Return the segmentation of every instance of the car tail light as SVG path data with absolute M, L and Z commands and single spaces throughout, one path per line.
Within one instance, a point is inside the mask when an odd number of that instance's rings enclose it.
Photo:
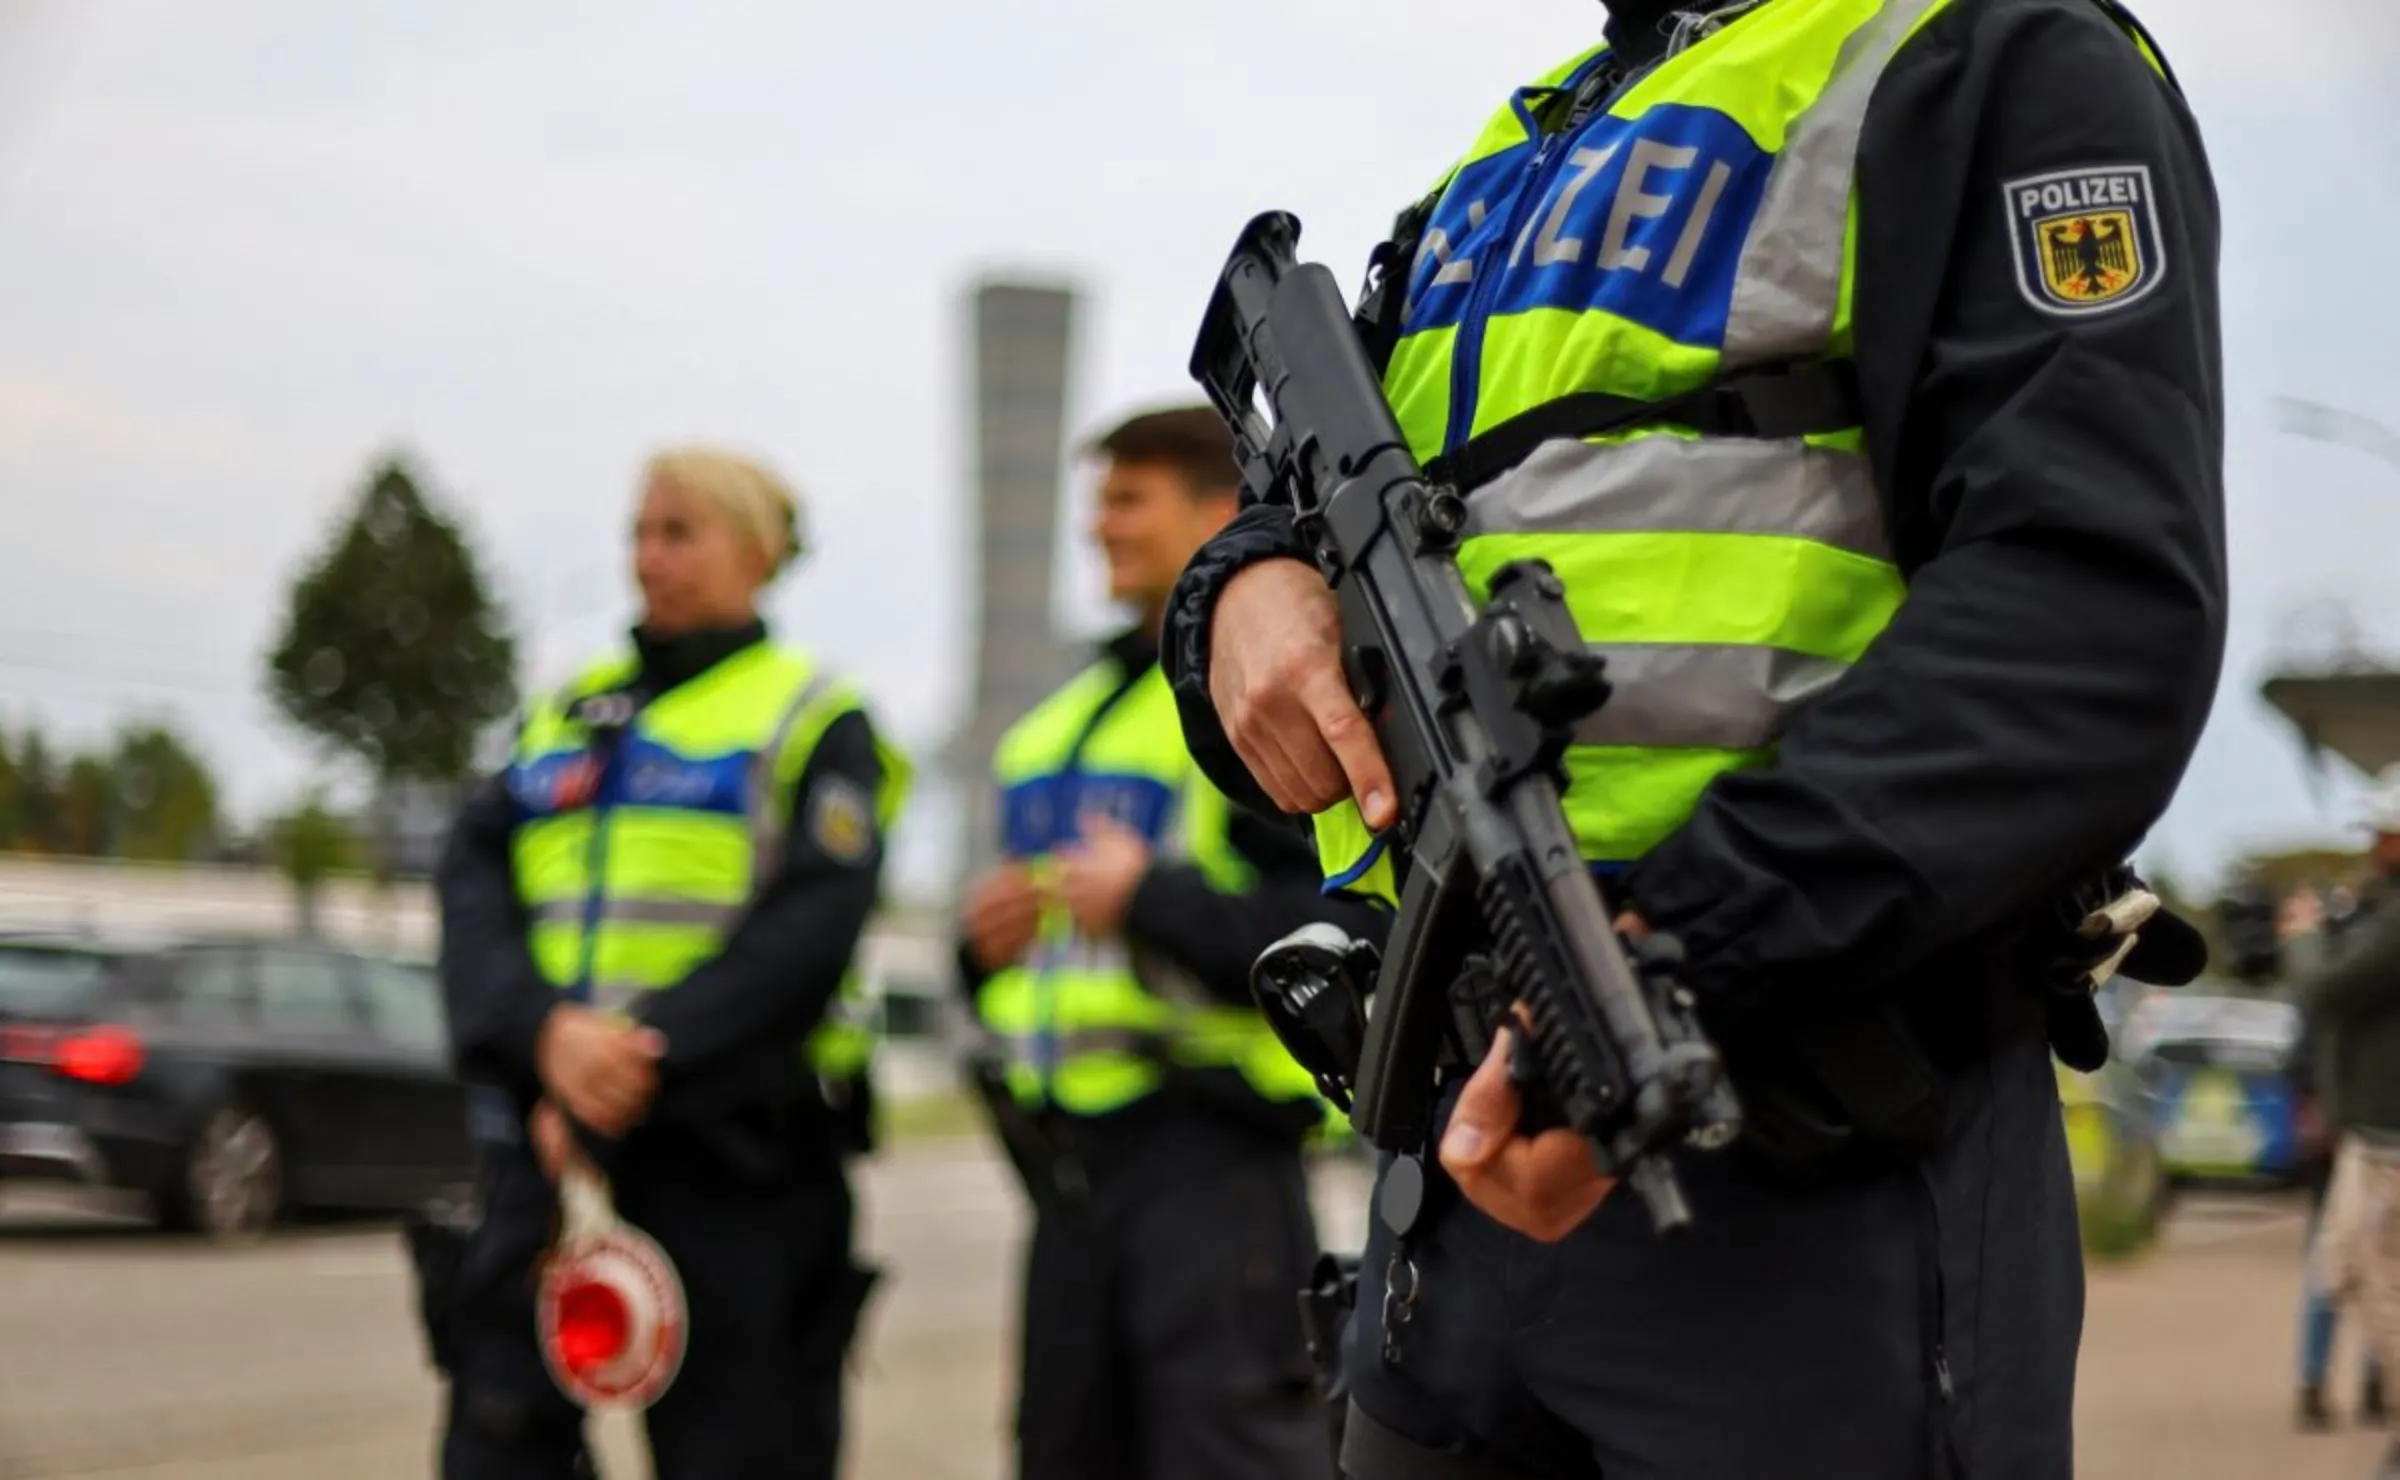
M 55 1029 L 44 1026 L 0 1025 L 0 1062 L 8 1062 L 47 1065 L 52 1062 L 52 1049 L 58 1035 Z
M 101 1026 L 66 1035 L 56 1041 L 51 1050 L 51 1064 L 60 1075 L 87 1083 L 106 1086 L 127 1084 L 139 1075 L 146 1057 L 140 1037 L 128 1028 Z

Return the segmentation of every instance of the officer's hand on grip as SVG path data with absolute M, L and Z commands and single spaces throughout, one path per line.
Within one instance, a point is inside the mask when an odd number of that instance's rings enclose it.
M 977 967 L 987 975 L 1019 961 L 1038 930 L 1041 902 L 1038 889 L 1025 865 L 1010 863 L 993 870 L 977 880 L 967 893 L 963 921 L 964 934 Z
M 614 1138 L 624 1135 L 646 1112 L 658 1085 L 658 1063 L 667 1045 L 658 1031 L 572 1004 L 561 1004 L 546 1016 L 537 1044 L 537 1067 L 545 1087 L 571 1117 L 601 1135 Z
M 1133 894 L 1151 865 L 1151 849 L 1143 836 L 1104 814 L 1088 814 L 1080 819 L 1080 842 L 1061 852 L 1058 891 L 1080 930 L 1091 939 L 1117 934 Z
M 1559 1126 L 1526 1137 L 1517 1130 L 1525 1107 L 1511 1072 L 1511 1060 L 1521 1029 L 1503 1028 L 1488 1055 L 1462 1089 L 1440 1146 L 1440 1162 L 1468 1201 L 1504 1227 L 1544 1243 L 1557 1243 L 1582 1224 L 1617 1184 L 1597 1169 L 1590 1143 L 1576 1130 Z
M 1397 821 L 1394 788 L 1387 763 L 1344 675 L 1338 606 L 1321 572 L 1303 561 L 1271 558 L 1249 566 L 1232 577 L 1217 599 L 1210 625 L 1210 695 L 1230 742 L 1267 795 L 1287 812 L 1313 814 L 1356 796 L 1366 825 L 1379 831 Z

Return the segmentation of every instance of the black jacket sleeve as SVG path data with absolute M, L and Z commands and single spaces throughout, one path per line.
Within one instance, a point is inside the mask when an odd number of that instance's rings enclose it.
M 1840 684 L 1789 728 L 1773 767 L 1720 779 L 1685 827 L 1644 861 L 1628 882 L 1640 910 L 1686 942 L 1693 981 L 1719 1014 L 1885 983 L 1947 947 L 2003 928 L 2051 890 L 2127 855 L 2164 810 L 2195 747 L 2219 677 L 2225 617 L 2216 200 L 2194 121 L 2125 35 L 2089 0 L 1996 0 L 1953 8 L 1911 42 L 1880 86 L 1861 147 L 1856 345 L 1873 465 L 1887 497 L 1910 593 L 1893 624 Z M 2163 252 L 2147 289 L 2077 315 L 2043 306 L 2013 237 L 2023 182 L 2076 170 L 2146 168 Z
M 741 1064 L 749 1054 L 773 1064 L 788 1063 L 798 1044 L 823 1016 L 848 968 L 876 902 L 884 845 L 873 811 L 883 771 L 866 715 L 853 711 L 828 727 L 800 779 L 780 870 L 731 931 L 722 950 L 693 970 L 679 985 L 643 1003 L 639 1016 L 666 1036 L 668 1051 L 662 1066 L 662 1106 L 686 1083 Z
M 1237 893 L 1216 889 L 1197 865 L 1164 862 L 1152 866 L 1135 890 L 1127 908 L 1126 933 L 1139 949 L 1158 954 L 1188 974 L 1210 996 L 1229 1005 L 1251 1006 L 1250 967 L 1261 952 L 1295 929 L 1319 921 L 1338 925 L 1355 937 L 1381 945 L 1387 921 L 1381 911 L 1354 899 L 1323 894 L 1318 861 L 1302 824 L 1291 818 L 1234 811 L 1228 839 L 1257 875 L 1250 889 Z
M 527 943 L 528 920 L 514 884 L 510 845 L 517 817 L 503 777 L 492 777 L 473 792 L 455 822 L 434 880 L 441 931 L 439 965 L 454 1066 L 462 1077 L 506 1087 L 524 1104 L 540 1095 L 534 1050 L 542 1024 L 559 997 L 536 968 Z
M 2346 943 L 2336 962 L 2317 977 L 2304 997 L 2312 1036 L 2329 1032 L 2338 1034 L 2400 1009 L 2400 908 L 2380 910 L 2354 942 Z
M 1205 775 L 1238 806 L 1269 815 L 1277 812 L 1225 735 L 1208 689 L 1208 633 L 1216 598 L 1234 575 L 1247 565 L 1270 558 L 1310 558 L 1295 529 L 1291 509 L 1278 505 L 1251 502 L 1191 559 L 1171 595 L 1160 660 L 1174 694 L 1186 745 Z

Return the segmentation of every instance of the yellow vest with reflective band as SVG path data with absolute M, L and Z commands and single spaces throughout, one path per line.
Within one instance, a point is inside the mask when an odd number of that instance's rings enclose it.
M 1316 1098 L 1312 1080 L 1285 1051 L 1254 1008 L 1227 1006 L 1210 997 L 1175 966 L 1118 938 L 1094 940 L 1081 935 L 1062 906 L 1050 905 L 1024 963 L 995 973 L 977 992 L 978 1017 L 1007 1050 L 1011 1088 L 1027 1104 L 1047 1102 L 1069 1113 L 1092 1117 L 1129 1105 L 1159 1088 L 1165 1064 L 1235 1069 L 1266 1100 L 1281 1102 Z M 1103 812 L 1146 837 L 1157 860 L 1190 862 L 1218 889 L 1235 893 L 1255 883 L 1255 872 L 1227 838 L 1230 803 L 1199 771 L 1184 744 L 1170 686 L 1156 665 L 1126 685 L 1122 667 L 1111 659 L 1087 669 L 1005 733 L 995 752 L 1003 850 L 1046 881 L 1054 851 L 1074 841 L 1082 814 Z
M 1407 285 L 1406 308 L 1384 387 L 1413 452 L 1425 462 L 1518 415 L 1579 392 L 1660 401 L 1745 370 L 1846 358 L 1852 350 L 1856 152 L 1869 101 L 1891 58 L 1950 0 L 1768 0 L 1666 57 L 1576 129 L 1541 138 L 1531 109 L 1548 90 L 1573 91 L 1606 57 L 1595 49 L 1516 93 L 1441 186 Z M 1566 810 L 1585 857 L 1600 865 L 1630 864 L 1677 830 L 1718 775 L 1768 763 L 1790 719 L 1839 680 L 1901 608 L 1905 588 L 1858 428 L 1787 440 L 1719 438 L 1660 424 L 1583 441 L 1557 440 L 1474 493 L 1457 564 L 1477 601 L 1500 566 L 1539 557 L 1557 569 L 1584 642 L 1606 657 L 1613 697 L 1577 729 L 1566 758 Z M 1392 900 L 1391 866 L 1351 803 L 1318 817 L 1319 848 L 1332 885 Z
M 620 688 L 636 673 L 630 655 L 605 661 L 532 709 L 522 727 L 508 781 L 521 818 L 513 843 L 516 888 L 532 919 L 531 948 L 538 967 L 552 985 L 603 1008 L 629 1009 L 647 992 L 668 990 L 721 949 L 734 922 L 780 862 L 801 776 L 822 735 L 838 717 L 863 708 L 857 691 L 807 658 L 761 642 L 742 650 L 643 706 L 603 767 L 576 705 Z M 853 973 L 806 1045 L 810 1065 L 826 1079 L 853 1078 L 866 1072 L 872 1046 Z M 878 739 L 883 781 L 873 804 L 875 827 L 889 829 L 907 793 L 913 772 L 905 757 Z M 862 817 L 854 819 L 862 847 L 871 843 Z

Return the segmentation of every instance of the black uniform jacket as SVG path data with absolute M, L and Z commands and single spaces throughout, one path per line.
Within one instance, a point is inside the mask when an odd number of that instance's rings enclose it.
M 1901 50 L 1876 90 L 1860 142 L 1855 337 L 1869 451 L 1910 593 L 1895 621 L 1843 681 L 1790 725 L 1772 768 L 1722 777 L 1687 822 L 1623 881 L 1642 914 L 1683 939 L 1712 1024 L 1752 1026 L 1903 979 L 1950 981 L 1990 956 L 1979 945 L 2069 881 L 2129 854 L 2167 806 L 2200 735 L 2218 681 L 2226 618 L 2216 200 L 2196 122 L 2100 0 L 1956 0 Z M 2118 303 L 2070 313 L 2043 293 L 2042 263 L 2018 250 L 2045 181 L 2111 180 L 2144 169 L 2158 247 L 2150 282 Z M 1286 509 L 1250 507 L 1189 566 L 1175 596 L 1165 654 L 1193 751 L 1223 787 L 1257 798 L 1207 699 L 1208 614 L 1225 579 L 1248 560 L 1298 551 Z M 1612 41 L 1635 56 L 1664 44 L 1660 0 L 1623 0 L 1610 22 Z
M 738 1165 L 766 1175 L 795 1157 L 818 1158 L 827 1148 L 807 1144 L 819 1107 L 798 1046 L 827 1011 L 875 903 L 884 840 L 841 833 L 839 856 L 828 851 L 813 823 L 813 800 L 830 784 L 872 798 L 883 772 L 867 717 L 854 711 L 827 728 L 799 781 L 781 869 L 732 929 L 722 950 L 670 990 L 650 995 L 637 1014 L 667 1038 L 659 1098 L 635 1138 L 695 1138 Z M 528 917 L 514 884 L 509 844 L 519 817 L 501 776 L 481 786 L 463 809 L 436 876 L 443 931 L 440 962 L 456 1066 L 470 1080 L 503 1086 L 525 1113 L 541 1095 L 533 1049 L 543 1020 L 562 998 L 535 968 L 527 942 Z M 634 633 L 640 669 L 630 691 L 647 699 L 682 683 L 766 636 L 762 624 L 659 641 Z

